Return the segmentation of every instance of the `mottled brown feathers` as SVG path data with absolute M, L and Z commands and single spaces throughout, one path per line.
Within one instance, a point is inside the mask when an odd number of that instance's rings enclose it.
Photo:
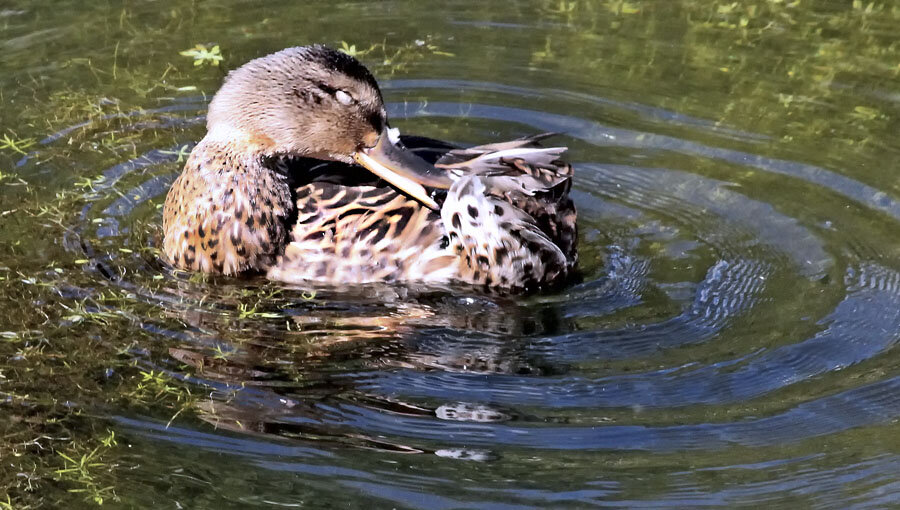
M 313 280 L 337 283 L 387 282 L 408 280 L 446 282 L 454 277 L 451 265 L 439 259 L 447 253 L 440 246 L 443 233 L 438 214 L 388 187 L 356 186 L 350 187 L 327 183 L 313 183 L 298 189 L 298 216 L 283 256 L 268 274 L 270 278 L 281 281 L 298 282 Z
M 249 270 L 262 271 L 268 269 L 283 249 L 294 207 L 286 177 L 264 166 L 258 154 L 238 151 L 235 147 L 215 142 L 202 141 L 192 152 L 181 175 L 176 180 L 167 196 L 164 208 L 164 251 L 172 262 L 179 268 L 233 275 Z
M 164 251 L 171 262 L 178 268 L 231 275 L 256 270 L 277 281 L 348 283 L 414 281 L 439 284 L 457 282 L 511 289 L 534 288 L 566 280 L 576 262 L 576 212 L 569 195 L 572 167 L 560 160 L 565 148 L 541 148 L 538 143 L 544 136 L 449 151 L 436 164 L 452 181 L 438 213 L 375 178 L 364 169 L 353 165 L 334 165 L 341 177 L 362 176 L 366 179 L 325 179 L 319 170 L 289 168 L 288 161 L 299 156 L 350 163 L 354 152 L 384 135 L 387 120 L 378 85 L 363 65 L 351 57 L 320 46 L 290 49 L 253 61 L 231 73 L 210 105 L 207 136 L 196 146 L 166 198 L 164 213 Z

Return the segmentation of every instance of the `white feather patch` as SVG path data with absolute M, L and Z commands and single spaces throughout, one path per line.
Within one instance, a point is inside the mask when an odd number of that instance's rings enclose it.
M 521 158 L 526 159 L 529 155 L 541 153 L 548 153 L 561 152 L 565 150 L 565 148 L 559 147 L 555 147 L 551 148 L 517 148 L 498 151 L 485 154 L 475 159 L 485 161 L 489 161 L 502 158 Z
M 400 133 L 398 128 L 388 128 L 387 131 L 389 141 L 394 145 L 398 144 L 400 140 Z

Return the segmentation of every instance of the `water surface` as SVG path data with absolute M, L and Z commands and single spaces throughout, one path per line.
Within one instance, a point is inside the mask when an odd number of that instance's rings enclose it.
M 900 360 L 894 346 L 900 338 L 900 137 L 900 9 L 889 2 L 777 1 L 448 2 L 426 7 L 413 3 L 167 2 L 143 3 L 34 2 L 0 11 L 0 220 L 0 431 L 0 481 L 15 508 L 107 505 L 117 508 L 396 508 L 725 507 L 751 505 L 880 508 L 900 498 Z M 405 132 L 473 144 L 556 130 L 577 170 L 573 194 L 579 210 L 581 280 L 556 293 L 515 298 L 409 287 L 368 286 L 351 289 L 291 287 L 251 278 L 215 278 L 174 271 L 160 260 L 161 205 L 190 148 L 203 136 L 205 109 L 227 70 L 286 46 L 323 42 L 356 53 L 381 82 L 393 124 Z M 219 47 L 220 64 L 179 54 L 199 44 Z

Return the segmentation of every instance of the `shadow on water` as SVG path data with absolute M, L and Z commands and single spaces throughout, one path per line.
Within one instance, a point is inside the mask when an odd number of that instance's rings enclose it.
M 469 290 L 370 285 L 351 288 L 287 287 L 257 278 L 216 278 L 175 271 L 160 259 L 160 204 L 191 147 L 203 134 L 206 96 L 162 97 L 153 108 L 107 110 L 40 139 L 15 159 L 16 168 L 58 190 L 66 162 L 48 156 L 72 150 L 83 173 L 77 210 L 68 211 L 63 237 L 43 258 L 74 261 L 73 269 L 48 266 L 35 279 L 10 262 L 3 279 L 48 289 L 21 307 L 59 301 L 67 311 L 43 321 L 48 337 L 92 323 L 85 338 L 125 361 L 98 379 L 101 394 L 127 388 L 126 364 L 144 377 L 132 394 L 155 395 L 142 405 L 112 398 L 74 403 L 109 426 L 129 449 L 117 456 L 121 486 L 118 497 L 138 506 L 164 502 L 199 508 L 228 506 L 361 506 L 369 500 L 410 508 L 523 508 L 577 506 L 697 507 L 755 503 L 877 507 L 895 502 L 900 484 L 895 441 L 900 389 L 894 345 L 900 338 L 900 271 L 895 237 L 900 206 L 891 191 L 839 164 L 771 149 L 776 135 L 717 122 L 650 98 L 645 103 L 607 83 L 609 95 L 513 79 L 447 79 L 423 63 L 418 79 L 382 77 L 390 116 L 403 129 L 466 144 L 545 131 L 559 131 L 577 171 L 573 195 L 579 208 L 581 280 L 556 293 L 521 297 L 479 294 Z M 471 30 L 522 30 L 520 24 L 467 18 L 465 11 L 450 23 Z M 130 140 L 130 149 L 99 157 L 96 143 L 112 137 Z M 181 408 L 154 404 L 157 396 L 177 393 Z M 541 56 L 536 50 L 528 66 L 539 73 Z M 9 332 L 13 340 L 41 335 Z

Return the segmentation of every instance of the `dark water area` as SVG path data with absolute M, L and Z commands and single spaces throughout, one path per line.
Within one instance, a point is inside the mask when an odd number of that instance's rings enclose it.
M 5 508 L 297 508 L 405 508 L 772 507 L 885 508 L 900 502 L 900 229 L 900 6 L 890 1 L 768 0 L 702 2 L 649 0 L 404 3 L 168 2 L 0 2 L 0 422 L 0 507 Z M 382 86 L 392 123 L 403 131 L 472 145 L 554 130 L 576 169 L 573 197 L 579 210 L 580 281 L 555 292 L 524 296 L 486 295 L 468 290 L 372 285 L 348 288 L 288 286 L 258 278 L 210 277 L 173 270 L 161 260 L 161 205 L 189 150 L 203 135 L 206 107 L 228 69 L 285 47 L 319 42 L 346 49 L 368 65 Z

